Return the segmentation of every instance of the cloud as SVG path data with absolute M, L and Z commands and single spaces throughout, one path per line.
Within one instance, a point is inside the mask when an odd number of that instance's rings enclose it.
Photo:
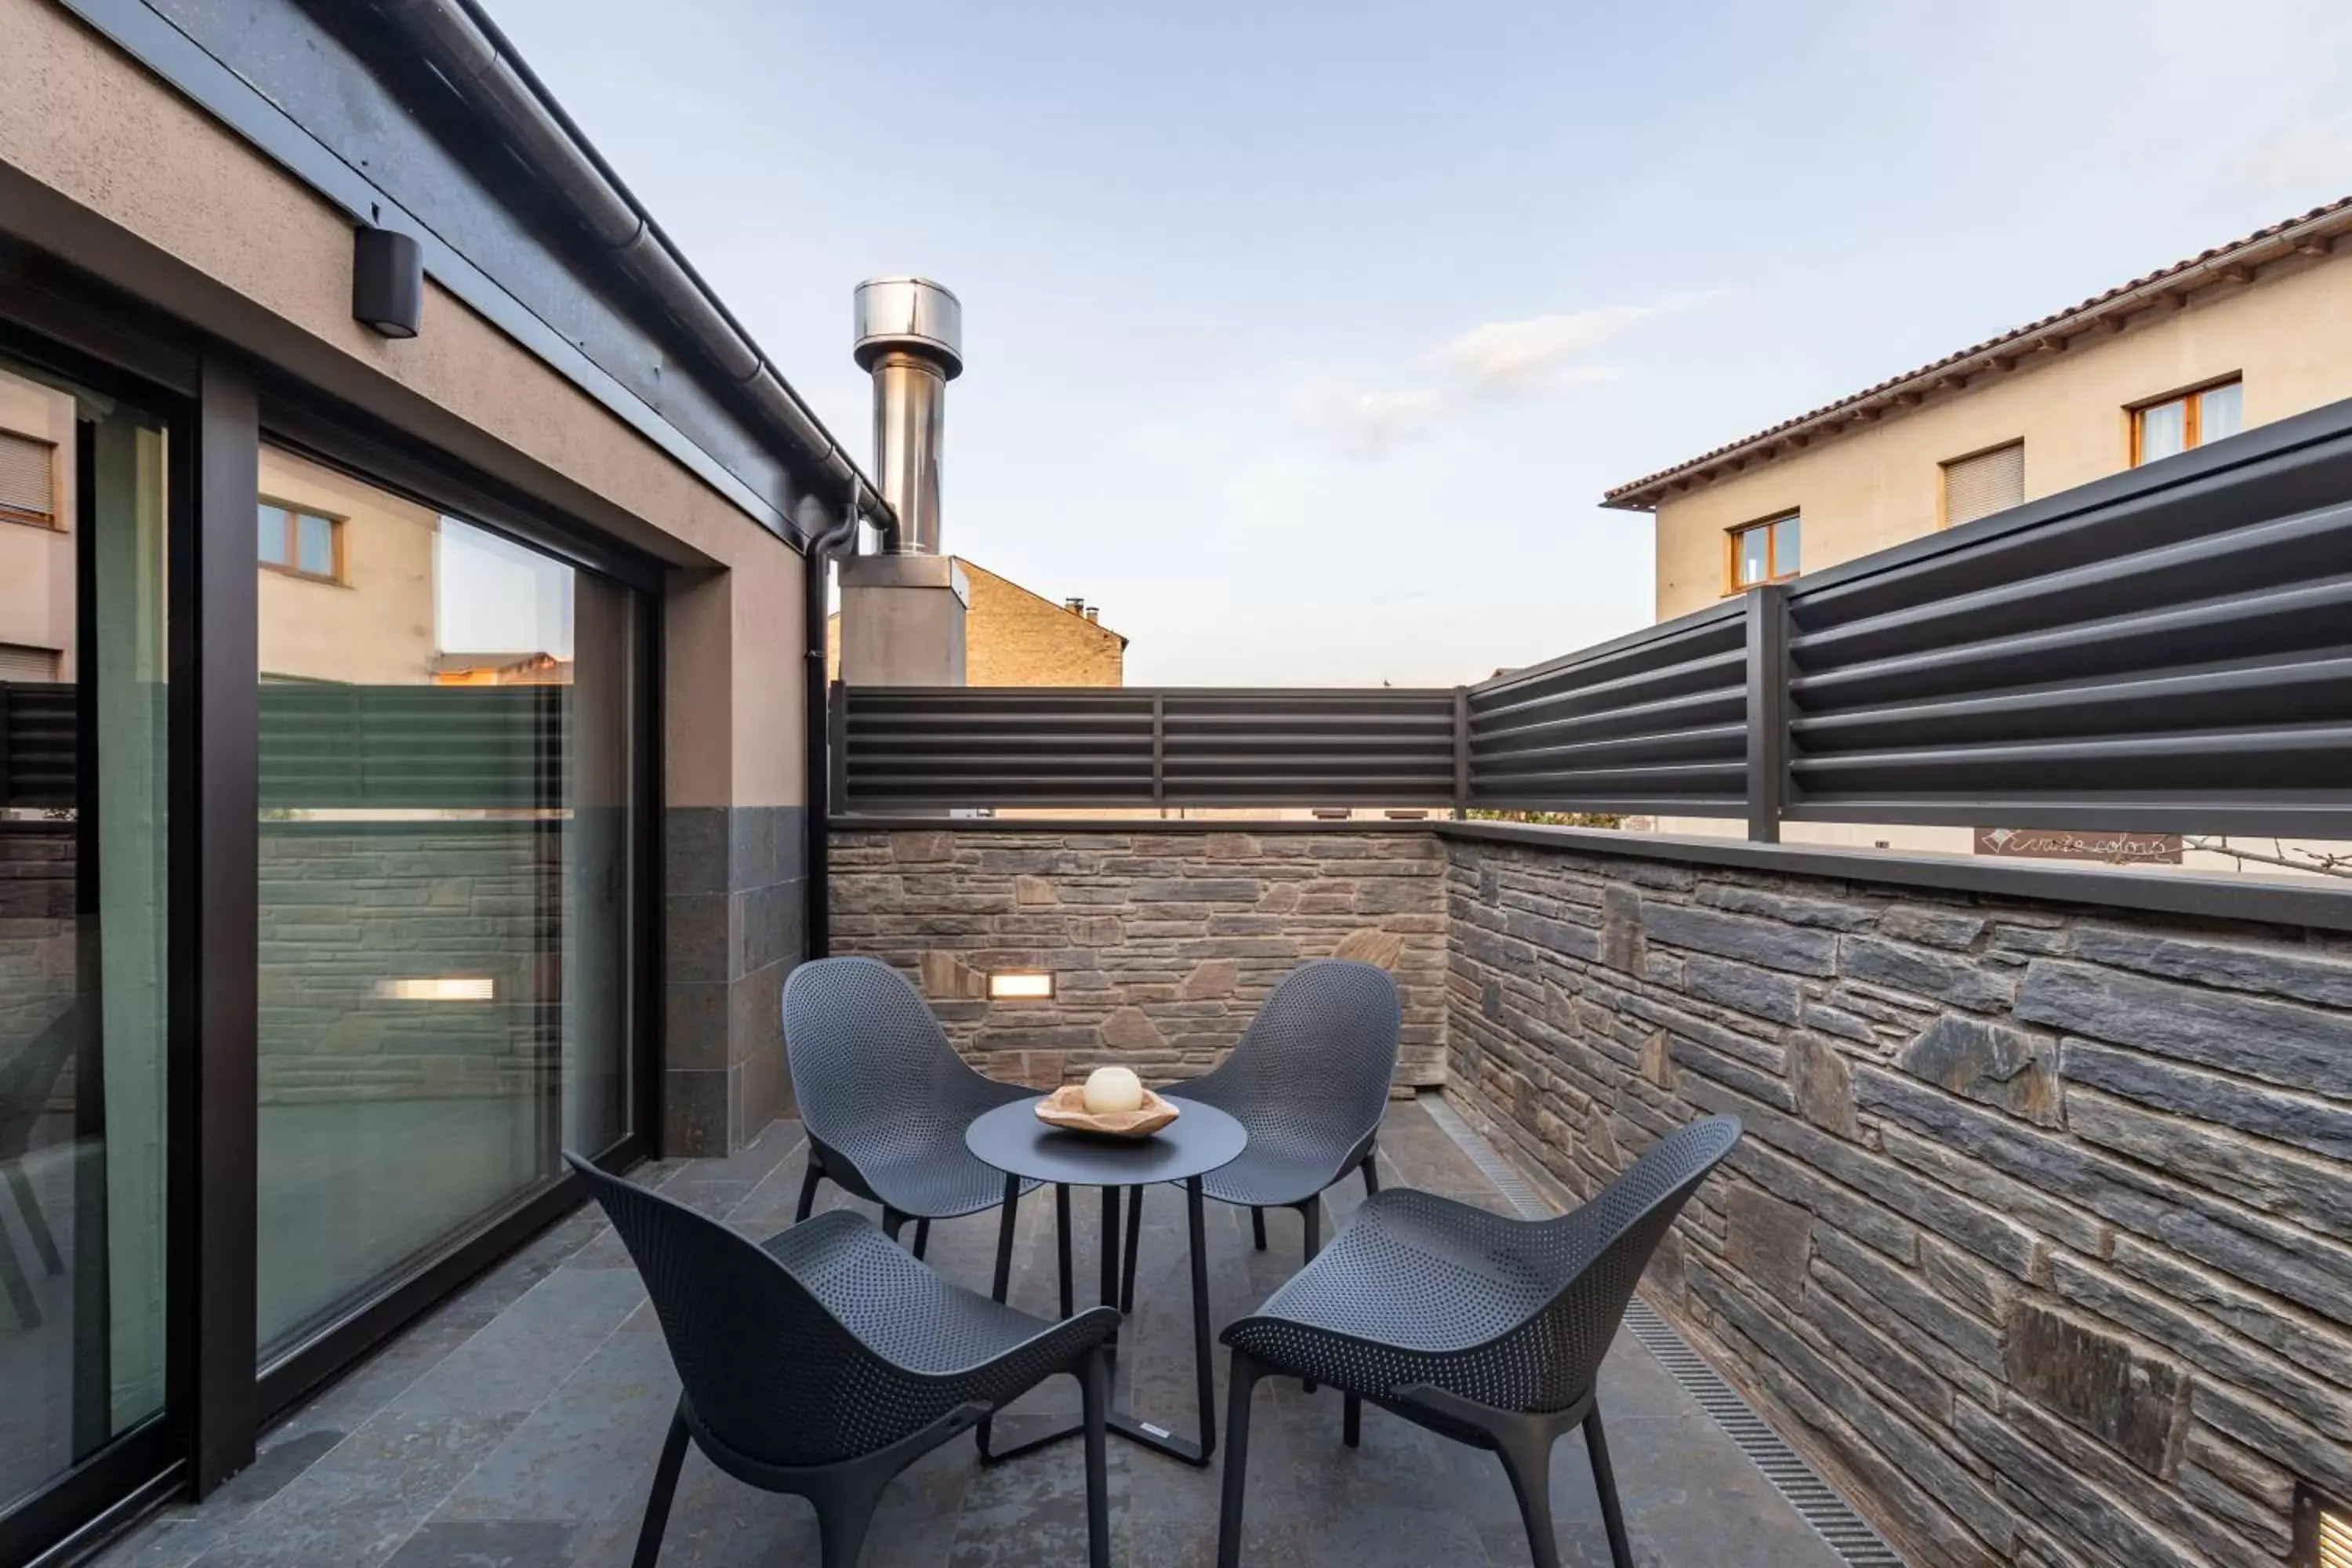
M 1357 395 L 1346 412 L 1344 424 L 1350 448 L 1377 456 L 1428 426 L 1445 405 L 1444 396 L 1433 390 L 1421 389 L 1390 392 L 1367 392 Z
M 1579 357 L 1659 315 L 1662 306 L 1613 305 L 1565 314 L 1546 314 L 1517 321 L 1483 322 L 1434 350 L 1427 358 L 1454 373 L 1469 387 L 1481 390 L 1523 391 L 1570 381 L 1592 380 L 1608 374 L 1603 367 L 1575 363 Z
M 1425 353 L 1421 361 L 1439 374 L 1435 384 L 1412 388 L 1360 392 L 1346 401 L 1342 423 L 1349 447 L 1375 457 L 1424 434 L 1467 403 L 1535 395 L 1570 386 L 1615 379 L 1622 371 L 1591 356 L 1603 346 L 1662 317 L 1707 303 L 1721 296 L 1712 291 L 1675 294 L 1649 304 L 1612 304 L 1581 310 L 1480 323 Z

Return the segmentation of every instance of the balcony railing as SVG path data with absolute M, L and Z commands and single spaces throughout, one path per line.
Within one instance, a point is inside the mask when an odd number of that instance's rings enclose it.
M 1379 805 L 1745 816 L 1751 839 L 1776 840 L 1784 820 L 2352 836 L 2352 409 L 2341 404 L 1519 670 L 1454 689 L 835 689 L 835 809 L 854 814 L 949 807 Z

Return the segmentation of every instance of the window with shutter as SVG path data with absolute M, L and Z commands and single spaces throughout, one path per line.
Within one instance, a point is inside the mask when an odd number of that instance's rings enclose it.
M 53 649 L 20 645 L 0 643 L 0 682 L 52 683 L 58 679 L 58 654 Z
M 55 527 L 55 447 L 51 443 L 9 431 L 0 431 L 0 519 L 47 527 Z
M 2019 505 L 2023 500 L 2024 444 L 2021 440 L 1942 464 L 1946 525 L 1954 526 Z

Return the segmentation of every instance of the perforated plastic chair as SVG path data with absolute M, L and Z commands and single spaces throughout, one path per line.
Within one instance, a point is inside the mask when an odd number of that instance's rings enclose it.
M 1013 1181 L 971 1154 L 964 1133 L 978 1116 L 1005 1103 L 1035 1097 L 1036 1090 L 988 1079 L 962 1062 L 919 992 L 898 971 L 871 957 L 840 957 L 803 963 L 792 971 L 783 993 L 783 1026 L 790 1072 L 808 1142 L 808 1161 L 795 1218 L 807 1220 L 823 1180 L 884 1207 L 883 1228 L 894 1240 L 908 1217 L 918 1221 L 913 1253 L 922 1257 L 931 1219 L 968 1215 L 1003 1204 L 994 1283 L 997 1300 L 1005 1296 L 1019 1198 L 1040 1184 Z M 1062 1302 L 1070 1302 L 1066 1247 Z
M 1377 1193 L 1376 1139 L 1385 1116 L 1397 1058 L 1402 1012 L 1395 983 L 1385 969 L 1358 961 L 1332 959 L 1309 962 L 1285 978 L 1270 993 L 1228 1058 L 1208 1074 L 1171 1089 L 1178 1097 L 1216 1106 L 1244 1123 L 1250 1140 L 1242 1156 L 1202 1179 L 1206 1196 L 1252 1208 L 1255 1246 L 1265 1248 L 1265 1208 L 1298 1208 L 1305 1223 L 1305 1257 L 1311 1261 L 1319 1247 L 1320 1194 L 1353 1171 L 1360 1172 L 1368 1194 Z M 1131 1226 L 1123 1300 L 1132 1306 L 1135 1230 Z M 1140 1188 L 1130 1193 L 1139 1210 Z
M 1518 1498 L 1536 1568 L 1559 1568 L 1549 1489 L 1550 1450 L 1569 1427 L 1583 1426 L 1614 1563 L 1631 1568 L 1632 1557 L 1595 1397 L 1596 1376 L 1643 1268 L 1693 1191 L 1739 1140 L 1738 1121 L 1719 1116 L 1687 1125 L 1663 1140 L 1599 1196 L 1570 1215 L 1545 1221 L 1517 1221 L 1423 1192 L 1391 1191 L 1367 1200 L 1326 1252 L 1222 1336 L 1232 1350 L 1219 1568 L 1237 1568 L 1252 1390 L 1258 1378 L 1279 1372 L 1332 1384 L 1344 1392 L 1344 1441 L 1357 1446 L 1364 1399 L 1439 1434 L 1496 1452 Z
M 1106 1441 L 1109 1369 L 1103 1347 L 1120 1320 L 1105 1306 L 1053 1324 L 952 1284 L 849 1212 L 831 1213 L 757 1243 L 694 1211 L 565 1155 L 592 1187 L 644 1278 L 683 1387 L 657 1467 L 634 1557 L 635 1568 L 654 1568 L 689 1439 L 722 1471 L 754 1487 L 806 1497 L 818 1512 L 823 1568 L 854 1568 L 877 1505 L 889 1480 L 914 1461 L 1055 1373 L 1075 1375 L 1083 1385 L 1090 1563 L 1109 1563 Z

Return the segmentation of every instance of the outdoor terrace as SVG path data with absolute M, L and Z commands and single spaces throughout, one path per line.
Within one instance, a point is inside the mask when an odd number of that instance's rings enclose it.
M 852 689 L 834 694 L 832 802 L 809 867 L 829 893 L 811 951 L 874 956 L 916 980 L 958 1048 L 992 1078 L 1048 1086 L 1116 1062 L 1164 1087 L 1213 1067 L 1278 981 L 1307 959 L 1356 955 L 1391 971 L 1404 1011 L 1387 1182 L 1517 1201 L 1448 1130 L 1458 1119 L 1566 1203 L 1596 1194 L 1659 1139 L 1700 1116 L 1738 1116 L 1747 1137 L 1695 1195 L 1643 1278 L 1639 1315 L 1679 1373 L 1709 1366 L 1747 1401 L 1687 1398 L 1639 1340 L 1620 1343 L 1600 1387 L 1637 1542 L 1662 1563 L 1830 1562 L 1831 1551 L 1723 1433 L 1772 1428 L 1909 1561 L 1942 1567 L 2304 1568 L 2352 1484 L 2352 900 L 2338 878 L 2191 875 L 1960 856 L 1879 855 L 1780 842 L 1791 823 L 2053 826 L 2352 841 L 2352 663 L 2341 647 L 2352 569 L 2352 405 L 2304 416 L 1452 693 Z M 621 1562 L 672 1398 L 669 1368 L 617 1249 L 583 1212 L 270 1436 L 258 1464 L 210 1501 L 147 1526 L 115 1563 Z M 1360 1451 L 1339 1444 L 1337 1401 L 1268 1386 L 1251 1473 L 1251 1562 L 1517 1562 L 1514 1500 L 1493 1460 L 1370 1415 Z M 1074 1561 L 1081 1511 L 1072 1448 L 982 1470 L 956 1443 L 894 1490 L 869 1561 Z M 1129 1562 L 1208 1560 L 1216 1478 L 1119 1444 L 1110 1458 L 1118 1543 Z M 804 1510 L 722 1481 L 694 1460 L 664 1561 L 790 1561 L 814 1547 Z M 1133 1407 L 1188 1427 L 1189 1325 L 1168 1201 L 1152 1208 L 1140 1312 L 1122 1370 Z M 798 1189 L 794 1131 L 779 1123 L 744 1154 L 653 1172 L 673 1192 L 757 1231 L 782 1226 Z M 1270 1293 L 1297 1258 L 1292 1223 L 1259 1255 L 1239 1211 L 1212 1208 L 1207 1252 L 1220 1324 Z M 1474 820 L 1513 809 L 1744 818 L 1744 841 Z M 1332 803 L 1460 813 L 1418 822 L 1182 821 L 1167 812 Z M 1555 1457 L 1563 1550 L 1602 1562 L 1591 1485 L 1572 1439 Z M 939 1226 L 931 1256 L 968 1283 L 985 1279 L 992 1220 Z M 1048 1303 L 1042 1204 L 1023 1232 L 1018 1299 Z M 1048 994 L 992 1001 L 989 975 L 1052 975 Z M 1818 1496 L 1802 1466 L 1766 1455 L 1776 1476 Z
M 255 1466 L 201 1505 L 172 1509 L 101 1558 L 108 1568 L 231 1568 L 331 1563 L 341 1568 L 566 1568 L 625 1564 L 678 1385 L 634 1268 L 593 1207 L 562 1222 L 266 1438 Z M 1528 1562 L 1513 1494 L 1491 1458 L 1370 1411 L 1360 1450 L 1340 1446 L 1339 1396 L 1282 1380 L 1261 1385 L 1255 1419 L 1247 1562 L 1363 1568 Z M 1609 1358 L 1601 1389 L 1630 1525 L 1642 1563 L 1828 1566 L 1837 1558 L 1647 1351 L 1625 1336 Z M 864 1562 L 871 1568 L 1053 1564 L 1084 1561 L 1085 1521 L 1080 1446 L 1075 1440 L 987 1468 L 959 1440 L 917 1464 L 885 1498 Z M 814 1513 L 799 1500 L 761 1493 L 721 1475 L 697 1454 L 688 1459 L 661 1563 L 717 1568 L 816 1561 Z M 1184 1429 L 1191 1403 L 1190 1334 L 1179 1202 L 1164 1188 L 1148 1199 L 1133 1351 L 1120 1359 L 1121 1400 Z M 1199 1565 L 1213 1553 L 1218 1476 L 1121 1442 L 1109 1448 L 1115 1563 Z M 780 1121 L 733 1158 L 652 1163 L 635 1178 L 761 1237 L 790 1223 L 805 1159 L 798 1124 Z M 1418 1186 L 1510 1213 L 1513 1205 L 1425 1110 L 1397 1102 L 1381 1143 L 1384 1182 Z M 1270 1250 L 1255 1252 L 1243 1210 L 1212 1205 L 1208 1233 L 1213 1298 L 1220 1324 L 1252 1309 L 1296 1267 L 1297 1216 L 1269 1215 Z M 1562 1441 L 1554 1467 L 1564 1562 L 1604 1565 L 1609 1557 L 1580 1442 Z M 1055 1293 L 1051 1208 L 1040 1194 L 1024 1204 L 1012 1300 L 1050 1315 Z M 995 1245 L 995 1215 L 935 1225 L 928 1257 L 954 1279 L 985 1289 Z M 1080 1204 L 1076 1263 L 1082 1298 L 1093 1275 L 1091 1205 Z M 1075 1409 L 1076 1385 L 1058 1378 L 1032 1397 L 1037 1409 Z M 1360 1198 L 1352 1181 L 1329 1194 L 1330 1220 L 1342 1223 Z M 827 1184 L 823 1207 L 857 1206 Z

